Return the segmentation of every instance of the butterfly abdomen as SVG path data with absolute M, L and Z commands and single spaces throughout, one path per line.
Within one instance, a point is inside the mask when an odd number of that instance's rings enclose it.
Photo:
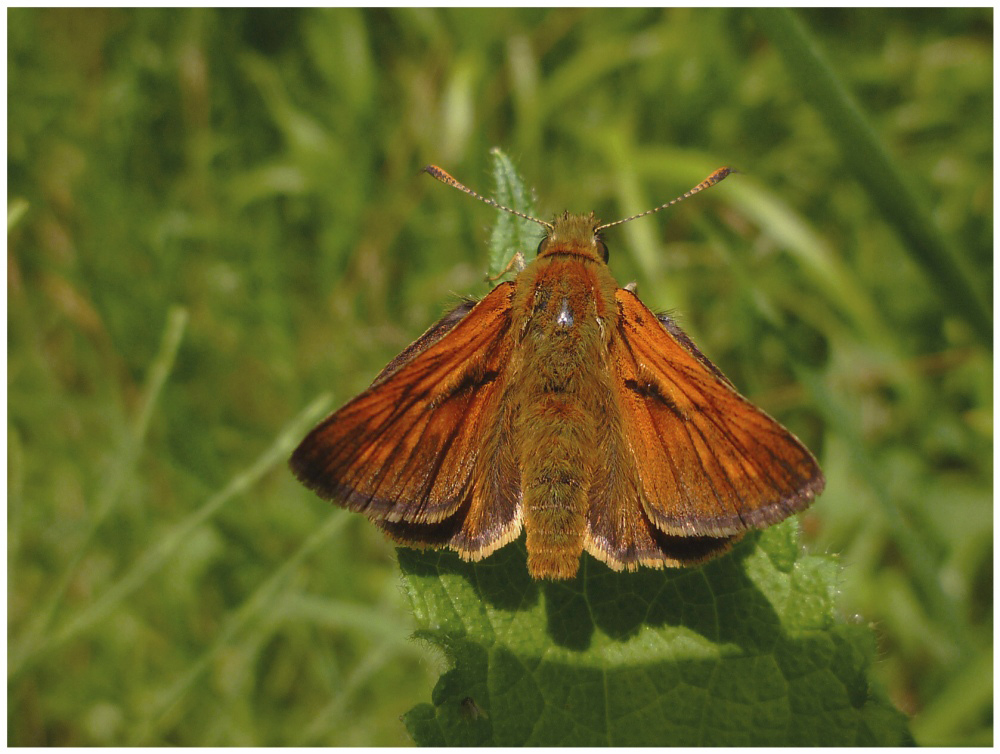
M 534 578 L 561 579 L 570 578 L 576 574 L 583 549 L 586 530 L 587 492 L 593 467 L 593 453 L 596 445 L 593 420 L 580 409 L 579 401 L 558 393 L 550 393 L 540 401 L 524 408 L 519 418 L 520 460 L 523 496 L 524 526 L 527 535 L 528 569 Z

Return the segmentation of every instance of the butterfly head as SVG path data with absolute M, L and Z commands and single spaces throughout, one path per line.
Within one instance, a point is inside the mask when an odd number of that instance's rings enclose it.
M 537 257 L 561 254 L 570 254 L 607 262 L 608 250 L 601 238 L 600 231 L 655 213 L 672 206 L 697 193 L 716 184 L 736 170 L 728 167 L 719 168 L 700 183 L 685 193 L 658 207 L 611 223 L 601 224 L 592 213 L 585 215 L 573 215 L 566 212 L 551 223 L 540 220 L 517 210 L 499 204 L 496 200 L 485 197 L 465 186 L 441 168 L 429 164 L 423 169 L 438 180 L 460 190 L 493 207 L 541 225 L 547 229 L 546 237 L 538 244 Z
M 607 248 L 598 232 L 599 222 L 593 213 L 585 215 L 574 215 L 566 212 L 547 225 L 548 232 L 537 248 L 537 256 L 541 257 L 558 254 L 569 254 L 587 257 L 607 263 L 609 256 Z

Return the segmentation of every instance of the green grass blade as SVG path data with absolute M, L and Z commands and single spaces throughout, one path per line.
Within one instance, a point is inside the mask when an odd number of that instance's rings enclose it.
M 48 631 L 81 562 L 91 546 L 100 527 L 117 504 L 127 483 L 132 477 L 136 463 L 142 451 L 152 415 L 175 363 L 188 319 L 187 310 L 174 306 L 168 313 L 167 322 L 158 352 L 151 365 L 136 415 L 129 432 L 123 438 L 98 500 L 87 530 L 73 555 L 69 560 L 53 591 L 35 616 L 29 629 L 15 642 L 8 672 L 11 677 L 20 670 L 27 659 L 49 640 Z
M 820 113 L 833 139 L 839 144 L 843 158 L 853 171 L 873 202 L 904 241 L 905 249 L 925 273 L 944 304 L 968 323 L 984 345 L 992 344 L 992 319 L 983 289 L 973 283 L 971 275 L 964 269 L 962 257 L 935 222 L 929 208 L 913 187 L 901 166 L 894 160 L 874 129 L 794 12 L 786 9 L 767 8 L 756 10 L 758 22 L 783 58 L 790 76 L 796 81 L 802 94 Z
M 143 745 L 158 741 L 162 726 L 167 722 L 174 707 L 205 671 L 222 650 L 232 642 L 239 632 L 255 619 L 263 616 L 280 598 L 280 590 L 303 561 L 343 529 L 350 515 L 344 510 L 336 510 L 327 519 L 269 578 L 257 587 L 241 606 L 231 613 L 211 643 L 177 680 L 150 705 L 147 716 L 136 727 L 131 745 Z M 284 458 L 289 448 L 279 441 L 297 433 L 284 432 L 275 448 L 281 447 L 280 457 Z
M 156 542 L 111 586 L 88 607 L 83 610 L 34 650 L 33 657 L 64 644 L 104 619 L 114 607 L 133 593 L 166 564 L 172 554 L 186 541 L 193 531 L 217 513 L 230 501 L 248 490 L 265 474 L 283 463 L 301 436 L 329 406 L 330 396 L 323 395 L 316 399 L 281 431 L 273 444 L 262 453 L 254 463 L 233 478 L 228 485 L 210 498 L 199 508 L 177 524 Z M 20 670 L 30 658 L 23 655 L 13 672 Z

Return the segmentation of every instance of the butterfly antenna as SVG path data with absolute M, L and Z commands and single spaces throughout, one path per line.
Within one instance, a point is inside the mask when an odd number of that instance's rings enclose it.
M 610 223 L 599 226 L 595 231 L 600 231 L 615 226 L 652 214 L 672 206 L 718 183 L 732 173 L 738 172 L 735 168 L 723 167 L 715 171 L 703 181 L 690 190 L 667 203 L 653 209 Z
M 537 223 L 551 230 L 553 226 L 549 223 L 500 204 L 494 200 L 481 195 L 467 187 L 441 168 L 434 165 L 429 165 L 422 169 L 438 180 L 471 196 L 493 207 L 530 221 Z

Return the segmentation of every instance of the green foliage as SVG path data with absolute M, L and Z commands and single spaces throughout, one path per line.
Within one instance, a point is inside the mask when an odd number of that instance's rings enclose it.
M 992 322 L 982 289 L 976 285 L 964 266 L 964 260 L 934 223 L 929 210 L 916 195 L 900 166 L 894 161 L 803 27 L 788 10 L 766 9 L 758 13 L 760 23 L 784 58 L 788 70 L 801 90 L 823 118 L 832 136 L 838 143 L 852 171 L 866 188 L 873 204 L 897 230 L 914 260 L 936 284 L 935 289 L 947 305 L 966 320 L 985 344 L 992 342 Z
M 508 271 L 512 258 L 520 253 L 525 259 L 544 234 L 543 229 L 536 224 L 506 212 L 499 212 L 495 220 L 489 243 L 490 255 L 489 274 L 492 279 Z M 532 217 L 536 211 L 528 189 L 509 157 L 499 148 L 491 149 L 495 190 L 492 198 L 501 205 Z M 516 267 L 511 271 L 518 272 Z
M 391 745 L 410 741 L 398 716 L 427 699 L 440 672 L 436 650 L 409 638 L 414 628 L 391 546 L 361 517 L 330 510 L 292 480 L 283 459 L 311 421 L 365 387 L 378 370 L 461 296 L 484 294 L 490 209 L 444 188 L 418 171 L 434 162 L 482 194 L 491 192 L 492 146 L 502 146 L 538 190 L 540 219 L 566 209 L 614 219 L 658 205 L 727 163 L 744 172 L 675 209 L 608 231 L 612 270 L 654 309 L 670 307 L 702 350 L 751 398 L 793 429 L 819 455 L 828 490 L 800 520 L 808 552 L 841 554 L 836 610 L 874 627 L 878 659 L 866 672 L 909 717 L 918 744 L 992 744 L 992 352 L 978 302 L 992 298 L 992 11 L 988 9 L 850 9 L 760 13 L 720 9 L 11 9 L 8 14 L 8 743 L 14 745 Z M 622 638 L 595 621 L 591 646 L 632 651 L 641 633 L 663 651 L 662 631 L 681 632 L 719 661 L 717 637 L 665 620 Z M 502 733 L 499 700 L 473 684 L 453 713 Z M 519 616 L 550 628 L 548 590 L 571 612 L 596 593 L 527 586 L 538 598 Z M 849 623 L 839 645 L 857 671 L 869 656 Z M 752 581 L 755 550 L 712 567 Z M 634 574 L 682 589 L 702 578 L 694 572 Z M 864 127 L 844 129 L 845 103 Z M 851 697 L 851 710 L 887 708 Z M 519 247 L 539 229 L 511 218 L 525 235 Z M 901 173 L 913 197 L 893 189 Z M 514 610 L 485 603 L 501 618 Z
M 836 561 L 828 556 L 799 556 L 796 523 L 786 522 L 740 544 L 733 553 L 697 569 L 616 573 L 585 555 L 579 576 L 566 583 L 537 583 L 527 574 L 523 539 L 482 564 L 466 564 L 451 554 L 398 551 L 421 636 L 442 649 L 455 665 L 435 686 L 432 705 L 419 705 L 405 720 L 417 743 L 424 745 L 581 746 L 899 745 L 909 740 L 904 716 L 872 691 L 867 673 L 875 647 L 868 628 L 844 623 L 835 616 Z M 469 715 L 469 699 L 478 711 Z

